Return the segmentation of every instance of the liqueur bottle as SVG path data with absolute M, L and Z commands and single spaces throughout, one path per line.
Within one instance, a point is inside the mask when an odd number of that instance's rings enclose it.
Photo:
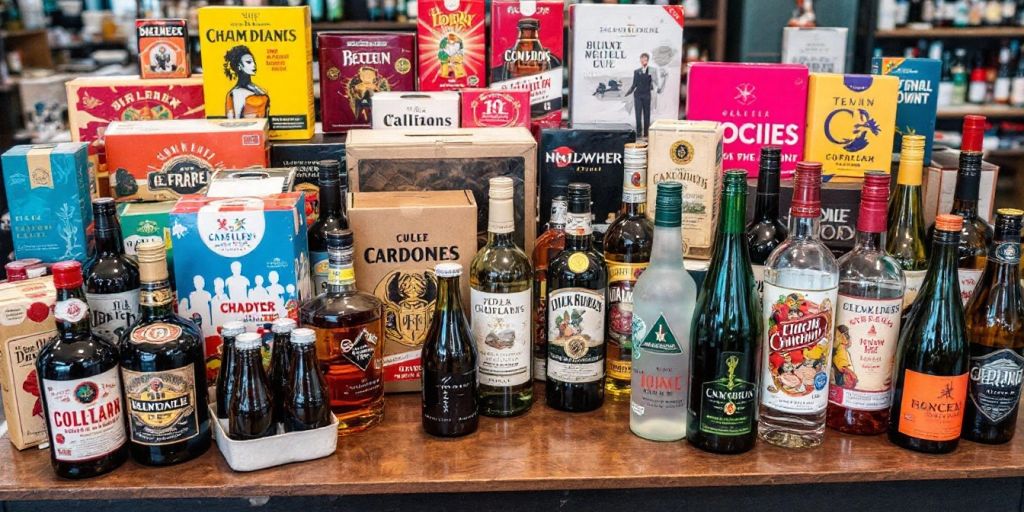
M 274 404 L 274 416 L 277 421 L 282 421 L 282 409 L 283 401 L 279 398 L 283 397 L 282 390 L 288 378 L 291 349 L 290 344 L 293 330 L 297 327 L 296 321 L 290 318 L 279 318 L 273 321 L 271 328 L 273 335 L 273 342 L 268 377 L 272 395 L 277 398 Z
M 788 235 L 788 229 L 779 218 L 779 205 L 781 162 L 781 148 L 777 146 L 766 146 L 761 149 L 757 182 L 754 217 L 746 226 L 747 245 L 753 272 L 760 292 L 763 286 L 764 264 L 775 248 L 782 244 Z
M 533 300 L 534 352 L 534 364 L 533 369 L 534 379 L 542 381 L 546 379 L 547 345 L 547 286 L 548 264 L 565 248 L 565 226 L 567 211 L 567 199 L 560 195 L 553 198 L 548 229 L 536 239 L 532 257 L 534 267 Z
M 121 337 L 120 348 L 121 372 L 127 406 L 130 453 L 135 461 L 149 465 L 169 465 L 192 459 L 204 453 L 210 447 L 210 420 L 208 412 L 204 338 L 194 323 L 174 313 L 174 297 L 168 275 L 165 246 L 163 240 L 141 243 L 137 248 L 141 282 L 139 320 Z
M 892 402 L 889 419 L 888 438 L 897 446 L 928 453 L 945 453 L 955 450 L 961 433 L 968 384 L 969 354 L 964 314 L 956 269 L 963 219 L 956 215 L 944 214 L 937 216 L 927 276 L 900 336 L 895 365 Z
M 839 259 L 839 292 L 835 318 L 835 336 L 831 366 L 827 423 L 829 427 L 846 433 L 871 435 L 884 433 L 887 427 L 891 393 L 892 366 L 898 340 L 903 300 L 904 278 L 899 262 L 887 254 L 885 248 L 886 218 L 890 179 L 888 173 L 870 172 L 864 176 L 854 249 Z
M 229 437 L 236 440 L 256 439 L 273 435 L 276 430 L 272 415 L 273 402 L 262 360 L 262 342 L 259 334 L 246 332 L 239 335 L 235 341 L 236 363 L 233 371 L 236 384 L 229 401 L 228 430 Z
M 799 162 L 796 168 L 789 226 L 789 238 L 771 254 L 765 265 L 762 315 L 764 319 L 761 382 L 758 432 L 760 437 L 769 443 L 792 448 L 819 446 L 824 436 L 828 381 L 828 365 L 831 358 L 833 330 L 838 289 L 838 265 L 833 255 L 820 239 L 821 204 L 820 200 L 821 164 L 814 162 Z
M 328 266 L 329 267 L 326 240 L 326 233 L 331 230 L 348 228 L 347 221 L 342 210 L 341 178 L 340 163 L 336 160 L 323 160 L 318 163 L 319 171 L 318 181 L 319 191 L 319 208 L 317 220 L 308 229 L 308 241 L 312 282 L 314 289 L 314 296 L 323 293 L 327 290 Z
M 433 318 L 421 352 L 422 370 L 422 424 L 425 431 L 432 435 L 443 437 L 456 437 L 469 434 L 477 430 L 479 420 L 477 384 L 477 351 L 472 339 L 470 327 L 461 305 L 459 279 L 462 273 L 462 266 L 457 263 L 442 263 L 435 266 L 434 272 L 438 280 L 438 292 Z
M 274 351 L 281 350 L 288 350 L 287 366 L 280 392 L 272 395 L 276 404 L 281 404 L 281 421 L 285 432 L 309 430 L 329 426 L 332 421 L 327 383 L 320 371 L 316 353 L 316 333 L 312 329 L 301 328 L 290 331 L 290 342 L 279 347 L 275 341 Z
M 885 251 L 898 262 L 904 272 L 905 284 L 902 306 L 906 314 L 916 297 L 923 282 L 928 263 L 928 257 L 923 216 L 922 189 L 922 177 L 925 137 L 920 135 L 904 135 L 902 139 L 899 165 L 897 175 L 897 183 L 889 205 Z
M 120 466 L 128 457 L 117 349 L 114 344 L 91 334 L 89 312 L 83 287 L 81 265 L 76 261 L 65 261 L 54 264 L 52 268 L 57 297 L 54 313 L 58 334 L 55 340 L 46 344 L 40 351 L 35 363 L 49 438 L 51 465 L 58 476 L 69 478 L 84 478 L 106 473 Z
M 116 212 L 116 205 L 113 199 L 104 196 L 93 201 L 92 205 L 95 227 L 96 252 L 83 266 L 86 295 L 90 311 L 93 334 L 110 343 L 117 344 L 121 334 L 138 319 L 139 307 L 139 267 L 132 259 L 125 255 L 123 237 Z
M 994 242 L 990 249 L 986 267 L 975 293 L 966 307 L 965 316 L 970 355 L 969 385 L 962 437 L 971 441 L 994 444 L 1011 441 L 1015 431 L 1024 365 L 1024 305 L 1019 273 L 1021 233 L 1024 211 L 1015 209 L 999 209 L 996 215 Z
M 328 385 L 332 411 L 339 420 L 339 433 L 344 434 L 362 431 L 379 423 L 384 416 L 383 359 L 383 321 L 381 301 L 374 296 L 356 289 L 353 267 L 353 233 L 348 229 L 327 231 L 326 237 L 329 260 L 329 277 L 327 283 L 327 291 L 303 305 L 300 312 L 301 324 L 317 332 L 317 354 Z
M 470 282 L 472 338 L 477 350 L 477 370 L 480 413 L 486 416 L 505 417 L 520 415 L 529 410 L 533 402 L 531 321 L 532 269 L 527 255 L 514 242 L 513 181 L 507 177 L 495 177 L 489 181 L 489 219 L 487 244 L 475 255 L 470 268 Z
M 716 453 L 741 453 L 752 449 L 756 440 L 758 348 L 761 337 L 761 305 L 752 271 L 744 228 L 747 195 L 746 172 L 742 170 L 730 170 L 725 173 L 721 214 L 709 270 L 698 293 L 693 324 L 689 403 L 686 429 L 688 442 L 699 448 Z
M 565 249 L 550 263 L 548 273 L 548 343 L 546 377 L 546 400 L 548 405 L 556 409 L 573 412 L 591 411 L 603 405 L 605 385 L 605 320 L 607 301 L 606 281 L 607 269 L 602 255 L 593 248 L 591 218 L 591 186 L 584 183 L 569 183 L 568 188 L 568 206 Z
M 235 343 L 237 336 L 245 332 L 245 325 L 239 321 L 231 321 L 222 326 L 220 335 L 222 339 L 220 350 L 220 365 L 216 382 L 215 395 L 218 419 L 226 419 L 228 415 L 228 409 L 230 398 L 236 385 L 234 378 L 234 368 L 236 364 L 236 358 Z
M 645 213 L 647 200 L 646 189 L 647 145 L 643 143 L 631 143 L 624 146 L 624 172 L 622 205 L 616 218 L 605 233 L 603 246 L 604 256 L 608 271 L 608 301 L 606 327 L 607 331 L 606 378 L 605 386 L 607 394 L 614 398 L 628 396 L 630 392 L 632 347 L 631 332 L 634 288 L 637 280 L 650 262 L 654 225 Z

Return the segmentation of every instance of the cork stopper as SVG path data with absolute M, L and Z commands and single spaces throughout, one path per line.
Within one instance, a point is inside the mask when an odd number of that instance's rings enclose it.
M 961 151 L 970 152 L 981 152 L 986 122 L 986 117 L 979 115 L 966 115 L 963 121 Z
M 166 261 L 166 253 L 164 241 L 149 241 L 139 244 L 136 249 L 141 281 L 150 283 L 162 281 L 169 279 L 168 271 Z
M 935 217 L 935 229 L 939 231 L 950 232 L 960 232 L 963 224 L 963 219 L 961 216 L 952 214 L 942 214 Z
M 798 162 L 795 170 L 793 198 L 791 204 L 791 217 L 814 218 L 820 217 L 821 211 L 820 191 L 821 187 L 822 164 L 817 162 Z
M 886 231 L 888 197 L 889 193 L 890 178 L 889 174 L 882 172 L 867 172 L 864 177 L 861 195 L 861 200 L 857 224 L 858 231 L 869 233 L 881 233 Z

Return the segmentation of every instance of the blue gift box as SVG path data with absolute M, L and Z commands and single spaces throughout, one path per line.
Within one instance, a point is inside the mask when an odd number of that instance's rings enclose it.
M 926 142 L 924 160 L 926 164 L 930 161 L 933 144 L 937 110 L 937 97 L 942 65 L 938 59 L 914 58 L 877 57 L 872 60 L 872 73 L 895 76 L 900 79 L 896 120 L 897 128 L 894 140 L 894 153 L 899 153 L 903 134 L 924 135 Z

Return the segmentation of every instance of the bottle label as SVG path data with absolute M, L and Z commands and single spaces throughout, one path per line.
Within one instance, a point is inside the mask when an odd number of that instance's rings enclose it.
M 904 374 L 904 382 L 898 431 L 910 437 L 933 441 L 950 441 L 960 437 L 968 384 L 968 373 L 957 376 L 938 376 L 921 373 L 907 369 Z
M 530 336 L 531 322 L 530 311 L 531 289 L 510 293 L 491 293 L 471 289 L 472 314 L 471 319 L 472 330 L 478 353 L 477 373 L 478 381 L 481 385 L 496 387 L 509 387 L 525 384 L 531 380 L 530 362 L 532 355 L 532 345 Z
M 87 293 L 87 299 L 91 316 L 91 322 L 93 334 L 111 343 L 117 343 L 120 334 L 134 324 L 138 317 L 139 305 L 139 289 L 124 292 L 108 294 L 101 294 Z
M 131 343 L 136 344 L 144 343 L 153 344 L 162 344 L 177 340 L 179 339 L 183 331 L 181 327 L 173 324 L 158 322 L 138 327 L 132 331 L 128 338 Z
M 827 407 L 828 368 L 832 349 L 833 325 L 835 314 L 834 305 L 837 299 L 837 288 L 823 291 L 807 291 L 784 288 L 765 282 L 763 303 L 765 315 L 762 383 L 761 388 L 761 403 L 778 411 L 796 414 L 810 414 L 819 413 Z
M 762 265 L 752 265 L 751 267 L 756 289 L 758 293 L 759 297 L 763 297 L 764 285 L 764 273 L 765 267 Z
M 980 356 L 971 358 L 969 374 L 969 395 L 972 402 L 981 414 L 992 423 L 998 423 L 1017 410 L 1021 392 L 1022 376 L 1024 376 L 1024 357 L 1010 349 L 1002 349 Z
M 752 375 L 749 366 L 753 363 L 740 352 L 722 352 L 719 356 L 718 369 L 713 380 L 706 381 L 701 388 L 700 431 L 711 435 L 739 436 L 749 434 L 752 430 L 756 409 L 756 385 L 753 381 L 744 380 L 743 376 Z
M 1013 78 L 1011 82 L 1011 93 L 1010 100 L 1012 105 L 1017 106 L 1024 105 L 1024 78 Z
M 126 437 L 121 397 L 121 389 L 117 366 L 97 375 L 81 379 L 69 380 L 56 380 L 42 379 L 49 414 L 48 423 L 54 456 L 58 461 L 75 462 L 98 459 L 121 448 L 126 441 Z
M 623 194 L 622 199 L 623 203 L 635 204 L 646 203 L 647 199 L 647 172 L 645 167 L 633 168 L 632 169 L 627 167 L 624 172 Z
M 891 399 L 891 378 L 902 310 L 902 298 L 875 300 L 840 294 L 836 316 L 835 340 L 832 358 L 829 403 L 854 410 L 873 411 L 888 409 Z
M 162 287 L 164 288 L 150 289 L 141 289 L 139 292 L 139 306 L 154 307 L 164 306 L 170 304 L 174 301 L 174 295 L 170 287 Z
M 133 442 L 145 445 L 163 445 L 185 441 L 199 435 L 199 428 L 197 410 L 194 365 L 190 363 L 184 367 L 171 370 L 151 372 L 138 372 L 122 368 L 125 395 L 128 405 L 129 431 Z
M 1000 102 L 1008 102 L 1011 94 L 1011 79 L 1007 77 L 996 78 L 993 89 L 993 99 Z
M 684 372 L 687 356 L 684 352 L 679 340 L 662 314 L 658 318 L 651 327 L 639 316 L 633 316 L 632 334 L 634 341 L 634 348 L 631 381 L 631 409 L 636 416 L 643 416 L 652 410 L 657 411 L 673 410 L 684 411 L 686 407 L 685 397 L 686 379 Z
M 56 302 L 54 309 L 54 316 L 57 321 L 61 321 L 69 323 L 75 323 L 81 321 L 88 314 L 89 308 L 85 302 L 77 298 L 70 298 L 66 300 Z
M 611 261 L 606 259 L 608 270 L 608 332 L 607 339 L 609 352 L 608 357 L 608 373 L 610 378 L 627 381 L 631 379 L 632 322 L 634 305 L 633 300 L 633 290 L 640 275 L 648 267 L 648 263 L 627 263 Z
M 980 280 L 983 270 L 975 269 L 966 269 L 960 268 L 958 271 L 961 295 L 963 305 L 967 304 Z
M 920 290 L 927 272 L 926 270 L 904 270 L 905 282 L 906 282 L 902 305 L 905 310 L 911 307 Z
M 329 380 L 333 400 L 344 401 L 360 401 L 382 396 L 383 392 L 383 369 L 384 363 L 380 346 L 382 322 L 375 320 L 364 324 L 345 327 L 325 328 L 314 325 L 313 329 L 317 332 L 317 353 L 320 363 L 332 366 L 341 376 L 332 382 Z M 413 370 L 418 371 L 418 363 Z
M 589 212 L 580 214 L 574 213 L 566 213 L 566 225 L 565 230 L 568 235 L 583 236 L 592 235 L 591 215 Z
M 327 288 L 328 274 L 328 265 L 329 267 L 328 254 L 326 251 L 310 251 L 309 253 L 312 272 L 311 273 L 313 289 L 313 295 L 316 296 L 325 292 Z
M 554 290 L 550 293 L 549 299 L 547 379 L 570 383 L 587 383 L 599 381 L 605 376 L 604 347 L 606 295 L 604 290 L 595 290 L 574 287 Z
M 443 376 L 435 375 L 437 381 L 428 385 L 424 392 L 423 418 L 438 424 L 456 424 L 471 421 L 478 416 L 475 384 L 476 382 L 475 371 L 471 370 L 461 374 L 448 374 Z
M 989 258 L 999 263 L 1014 265 L 1019 265 L 1021 258 L 1021 251 L 1019 243 L 1005 242 L 993 244 Z

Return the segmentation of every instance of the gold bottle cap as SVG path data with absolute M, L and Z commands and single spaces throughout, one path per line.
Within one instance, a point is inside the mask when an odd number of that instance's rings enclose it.
M 136 248 L 140 272 L 140 280 L 144 282 L 157 282 L 169 279 L 166 259 L 166 251 L 164 241 L 150 241 L 142 243 Z

